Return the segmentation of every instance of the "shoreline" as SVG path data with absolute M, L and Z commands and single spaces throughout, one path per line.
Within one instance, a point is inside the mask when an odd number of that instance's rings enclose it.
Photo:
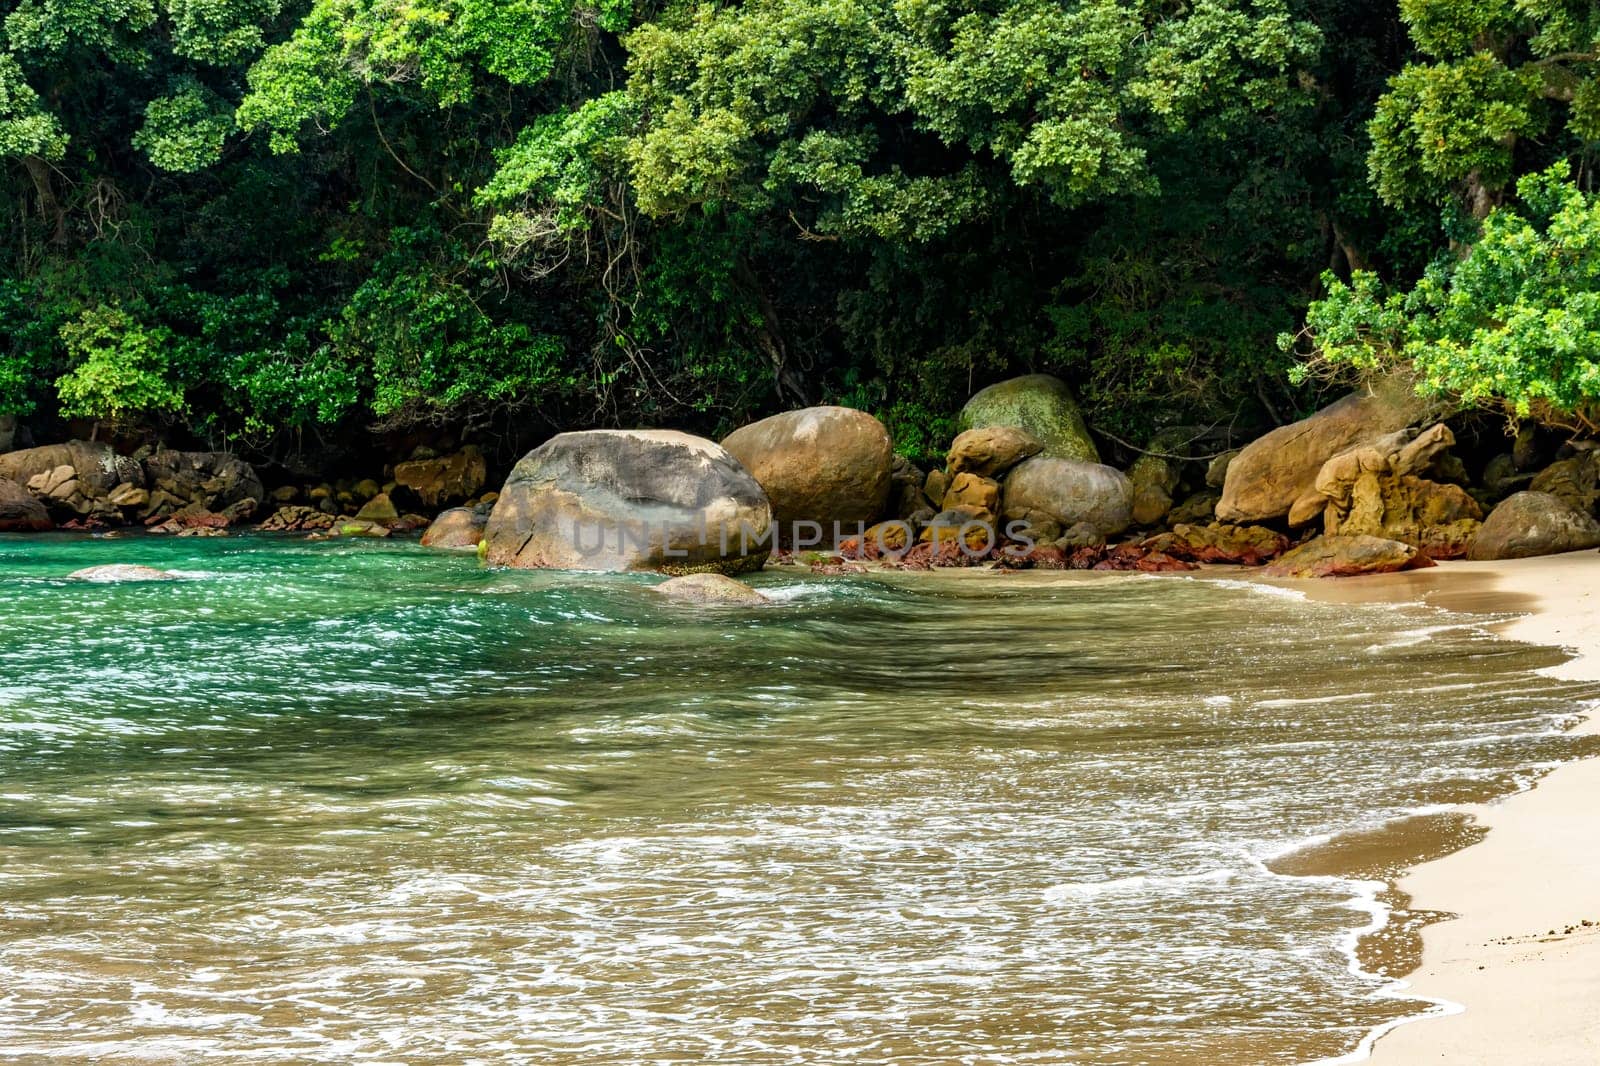
M 1395 994 L 1436 1006 L 1377 1031 L 1352 1053 L 1325 1063 L 1370 1062 L 1380 1066 L 1501 1064 L 1509 1061 L 1547 1066 L 1593 1066 L 1600 1058 L 1600 932 L 1600 758 L 1564 763 L 1518 794 L 1463 809 L 1485 833 L 1479 842 L 1408 869 L 1393 884 L 1413 908 L 1452 914 L 1421 929 L 1422 965 L 1404 977 Z M 1449 611 L 1521 615 L 1487 627 L 1508 640 L 1565 648 L 1574 657 L 1539 673 L 1567 681 L 1600 681 L 1600 553 L 1584 552 L 1492 563 L 1446 562 L 1434 568 L 1349 581 L 1277 583 L 1318 600 L 1354 603 L 1421 603 Z M 1572 727 L 1577 735 L 1600 733 L 1599 711 Z

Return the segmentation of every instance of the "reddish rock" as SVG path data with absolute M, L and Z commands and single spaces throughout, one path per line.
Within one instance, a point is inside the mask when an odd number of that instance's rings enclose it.
M 1164 553 L 1180 559 L 1203 563 L 1262 565 L 1287 551 L 1290 542 L 1287 536 L 1262 526 L 1242 526 L 1213 523 L 1206 527 L 1178 524 L 1172 531 L 1149 538 L 1140 544 L 1146 550 Z
M 1391 572 L 1433 566 L 1435 562 L 1415 547 L 1398 541 L 1365 535 L 1343 536 L 1322 535 L 1286 553 L 1263 571 L 1269 576 L 1299 578 L 1339 577 Z

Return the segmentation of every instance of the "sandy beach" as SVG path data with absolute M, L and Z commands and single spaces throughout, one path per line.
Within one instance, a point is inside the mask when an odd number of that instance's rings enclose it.
M 1506 1064 L 1549 1066 L 1600 1063 L 1600 765 L 1600 758 L 1562 765 L 1528 791 L 1472 811 L 1489 832 L 1483 842 L 1412 870 L 1398 882 L 1416 906 L 1459 915 L 1423 930 L 1423 964 L 1408 979 L 1412 992 L 1450 1004 L 1449 1013 L 1399 1025 L 1378 1038 L 1371 1060 L 1379 1066 Z M 1549 672 L 1571 680 L 1600 680 L 1600 553 L 1589 552 L 1497 563 L 1459 562 L 1389 578 L 1358 578 L 1318 592 L 1343 598 L 1414 599 L 1451 609 L 1529 612 L 1501 629 L 1511 639 L 1568 647 L 1577 657 Z M 1590 718 L 1577 729 L 1600 732 L 1600 719 Z

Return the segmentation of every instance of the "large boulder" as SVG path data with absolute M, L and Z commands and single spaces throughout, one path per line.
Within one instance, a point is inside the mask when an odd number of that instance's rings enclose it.
M 751 473 L 717 443 L 681 432 L 658 430 L 600 430 L 560 434 L 526 455 L 511 471 L 483 532 L 490 566 L 616 571 L 651 570 L 673 573 L 706 572 L 738 573 L 760 568 L 771 547 L 771 513 L 767 498 Z
M 487 463 L 476 446 L 467 445 L 459 452 L 445 457 L 413 460 L 396 464 L 394 471 L 394 484 L 413 492 L 424 506 L 431 508 L 467 501 L 481 490 L 487 478 Z
M 1553 463 L 1534 476 L 1529 486 L 1530 491 L 1555 495 L 1574 507 L 1587 512 L 1592 512 L 1600 495 L 1600 451 L 1587 451 Z
M 1127 477 L 1117 470 L 1101 464 L 1039 455 L 1025 461 L 1014 468 L 1004 483 L 1002 505 L 1004 518 L 1009 522 L 1020 521 L 1033 526 L 1053 525 L 1066 530 L 1084 522 L 1105 537 L 1124 531 L 1132 522 L 1132 487 Z
M 876 521 L 886 509 L 894 460 L 890 437 L 882 423 L 866 412 L 835 406 L 820 406 L 785 412 L 739 428 L 722 440 L 722 447 L 750 472 L 766 495 L 775 521 L 786 536 L 799 521 L 815 521 L 827 529 L 832 523 L 849 524 Z
M 458 507 L 445 510 L 428 526 L 421 539 L 421 544 L 426 547 L 445 549 L 476 549 L 483 539 L 485 519 L 472 509 Z
M 949 476 L 968 473 L 987 478 L 998 478 L 1017 464 L 1043 451 L 1044 444 L 1029 431 L 1013 426 L 995 425 L 970 429 L 958 434 L 948 450 L 946 464 Z
M 152 490 L 145 517 L 163 517 L 190 508 L 213 513 L 229 512 L 238 517 L 249 517 L 266 497 L 266 491 L 259 477 L 250 464 L 227 452 L 189 452 L 162 449 L 143 461 Z
M 1374 382 L 1369 388 L 1352 394 L 1298 422 L 1278 428 L 1246 446 L 1227 464 L 1222 497 L 1215 514 L 1220 522 L 1251 523 L 1286 517 L 1302 498 L 1316 499 L 1315 481 L 1325 462 L 1342 451 L 1380 439 L 1426 417 L 1433 404 L 1416 396 L 1408 380 L 1392 376 Z M 1308 522 L 1322 513 L 1319 506 L 1308 515 L 1299 515 Z
M 0 478 L 0 532 L 38 532 L 53 529 L 53 524 L 43 504 L 21 485 L 9 479 Z
M 1553 494 L 1541 492 L 1525 491 L 1514 494 L 1496 506 L 1479 529 L 1467 553 L 1469 560 L 1493 560 L 1530 557 L 1600 547 L 1600 523 L 1586 511 Z
M 1434 565 L 1432 561 L 1413 546 L 1397 541 L 1364 535 L 1350 536 L 1332 536 L 1322 535 L 1286 553 L 1265 568 L 1263 573 L 1269 576 L 1299 578 L 1339 577 L 1391 572 Z
M 958 430 L 1001 426 L 1017 428 L 1027 432 L 1041 443 L 1041 456 L 1098 463 L 1100 457 L 1075 400 L 1066 384 L 1052 375 L 1033 374 L 1006 380 L 984 388 L 971 397 L 958 416 Z
M 1431 470 L 1455 440 L 1447 426 L 1437 424 L 1418 435 L 1401 430 L 1375 442 L 1339 453 L 1324 464 L 1314 485 L 1323 509 L 1324 532 L 1330 536 L 1365 535 L 1399 541 L 1417 547 L 1433 559 L 1455 558 L 1465 554 L 1483 516 L 1481 505 L 1457 484 L 1428 480 L 1417 473 Z
M 145 485 L 145 473 L 137 460 L 117 454 L 108 444 L 85 441 L 71 441 L 0 454 L 0 476 L 26 487 L 52 514 L 65 519 L 84 518 L 114 520 L 119 517 L 118 507 L 109 498 L 123 484 L 137 489 Z

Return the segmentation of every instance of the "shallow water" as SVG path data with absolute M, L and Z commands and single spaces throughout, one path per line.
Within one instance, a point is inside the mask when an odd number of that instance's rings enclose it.
M 1177 578 L 755 579 L 782 602 L 760 610 L 690 610 L 655 601 L 647 579 L 482 571 L 474 559 L 389 542 L 0 538 L 0 1061 L 195 1062 L 992 1064 L 1291 1063 L 1349 1051 L 1371 1027 L 1418 1009 L 1350 962 L 1355 932 L 1373 922 L 1373 884 L 1273 873 L 1266 860 L 1322 838 L 1519 786 L 1586 743 L 1561 732 L 1593 690 L 1530 675 L 1560 655 L 1497 640 L 1438 612 L 1314 604 L 1271 591 Z M 97 586 L 61 580 L 73 568 L 113 560 L 180 569 L 183 581 Z

